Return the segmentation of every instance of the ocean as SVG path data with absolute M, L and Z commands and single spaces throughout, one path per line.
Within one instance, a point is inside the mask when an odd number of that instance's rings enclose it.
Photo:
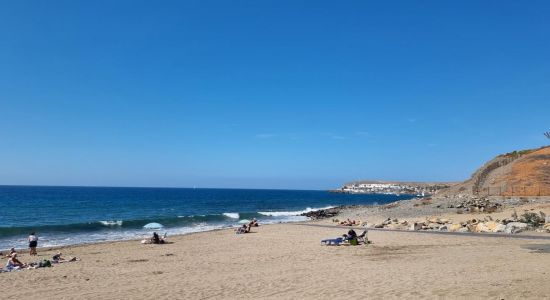
M 163 188 L 73 187 L 0 186 L 0 251 L 11 247 L 26 248 L 29 233 L 35 231 L 39 238 L 39 247 L 66 245 L 141 238 L 152 234 L 153 230 L 144 228 L 146 224 L 154 222 L 162 224 L 164 228 L 156 231 L 170 235 L 204 231 L 237 226 L 245 219 L 257 218 L 261 224 L 300 221 L 308 219 L 299 215 L 304 212 L 341 205 L 366 204 L 383 204 L 412 197 L 407 195 L 355 194 L 342 194 L 325 191 L 293 190 L 214 189 Z

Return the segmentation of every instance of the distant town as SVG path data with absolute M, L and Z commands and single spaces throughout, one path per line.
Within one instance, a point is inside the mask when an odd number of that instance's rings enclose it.
M 452 184 L 448 183 L 426 183 L 404 182 L 389 182 L 367 181 L 362 181 L 358 182 L 354 182 L 346 184 L 339 189 L 333 190 L 331 191 L 334 192 L 356 194 L 387 194 L 402 195 L 406 194 L 411 195 L 415 195 L 421 197 L 429 196 L 434 194 L 441 189 L 447 188 Z

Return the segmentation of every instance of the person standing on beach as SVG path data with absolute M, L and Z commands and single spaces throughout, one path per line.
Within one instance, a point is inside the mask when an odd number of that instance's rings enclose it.
M 36 249 L 38 241 L 38 237 L 35 234 L 35 232 L 32 232 L 29 236 L 28 238 L 29 242 L 29 253 L 31 256 L 36 255 L 37 255 L 37 253 Z

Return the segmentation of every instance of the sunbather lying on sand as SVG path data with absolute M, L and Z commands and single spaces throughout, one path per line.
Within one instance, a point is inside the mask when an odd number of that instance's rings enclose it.
M 53 264 L 54 263 L 56 263 L 71 262 L 77 261 L 80 260 L 76 257 L 72 257 L 67 259 L 63 257 L 61 252 L 58 252 L 57 254 L 52 257 Z
M 340 225 L 348 226 L 352 226 L 357 224 L 355 220 L 350 220 L 349 218 L 345 221 L 340 222 Z

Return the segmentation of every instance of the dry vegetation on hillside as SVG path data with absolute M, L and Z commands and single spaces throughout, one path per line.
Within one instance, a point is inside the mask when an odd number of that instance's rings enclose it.
M 550 196 L 550 147 L 541 147 L 543 148 L 529 150 L 517 151 L 501 155 L 488 162 L 474 173 L 470 179 L 462 183 L 453 186 L 447 190 L 443 191 L 439 195 L 449 195 L 464 194 L 486 196 Z
M 518 159 L 512 165 L 511 171 L 507 174 L 498 177 L 495 181 L 495 185 L 505 186 L 508 188 L 502 193 L 505 195 L 511 195 L 519 193 L 526 196 L 550 195 L 550 147 L 546 147 L 529 153 Z M 520 189 L 517 191 L 512 189 Z

